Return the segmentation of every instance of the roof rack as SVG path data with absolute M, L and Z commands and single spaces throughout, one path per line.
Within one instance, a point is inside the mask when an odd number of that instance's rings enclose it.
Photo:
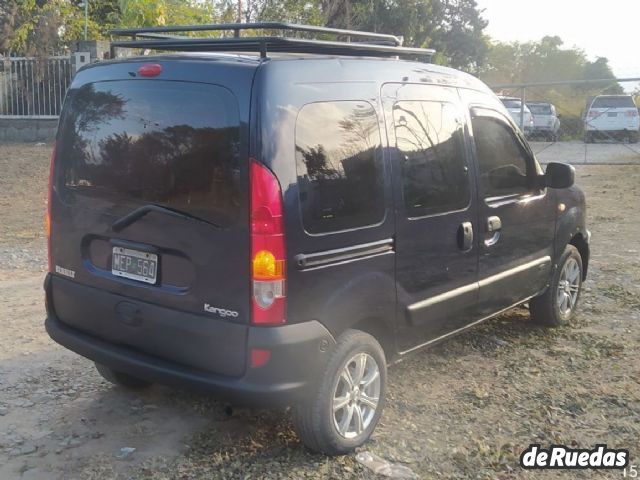
M 171 51 L 213 52 L 259 52 L 262 58 L 266 58 L 268 53 L 298 53 L 354 56 L 415 58 L 429 62 L 436 51 L 430 49 L 402 47 L 402 38 L 393 35 L 316 26 L 274 22 L 263 22 L 259 23 L 240 23 L 152 27 L 129 29 L 114 29 L 110 33 L 116 36 L 128 36 L 131 40 L 118 40 L 111 43 L 113 58 L 115 54 L 115 48 L 134 48 Z M 316 35 L 328 35 L 346 38 L 346 40 L 326 40 L 299 38 L 288 36 L 241 36 L 242 30 L 279 30 L 285 32 L 300 32 Z M 177 33 L 202 32 L 233 32 L 233 36 L 211 37 L 191 37 L 173 34 Z

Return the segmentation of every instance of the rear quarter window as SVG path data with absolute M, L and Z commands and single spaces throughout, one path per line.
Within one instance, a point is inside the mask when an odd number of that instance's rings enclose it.
M 239 137 L 239 115 L 237 102 L 232 93 L 223 87 L 205 84 L 154 80 L 123 80 L 91 83 L 70 91 L 61 123 L 61 132 L 58 159 L 62 169 L 60 177 L 66 201 L 76 201 L 78 197 L 106 198 L 123 210 L 145 204 L 157 204 L 189 213 L 223 226 L 231 225 L 238 218 L 243 192 L 240 182 Z
M 385 214 L 381 139 L 377 115 L 372 105 L 364 101 L 338 101 L 307 104 L 299 112 L 296 124 L 295 139 L 297 178 L 303 225 L 306 231 L 313 234 L 318 234 L 362 227 L 381 223 Z

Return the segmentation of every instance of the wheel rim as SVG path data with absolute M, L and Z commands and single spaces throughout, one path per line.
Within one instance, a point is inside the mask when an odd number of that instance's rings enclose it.
M 580 288 L 581 276 L 580 266 L 574 258 L 569 258 L 563 267 L 559 278 L 557 293 L 557 305 L 561 315 L 565 317 L 569 316 L 572 312 L 576 304 Z
M 379 402 L 381 384 L 380 379 L 380 370 L 378 364 L 372 356 L 366 353 L 357 353 L 345 365 L 339 376 L 334 393 L 332 405 L 334 426 L 340 435 L 347 439 L 354 438 L 362 434 L 370 425 L 374 418 Z

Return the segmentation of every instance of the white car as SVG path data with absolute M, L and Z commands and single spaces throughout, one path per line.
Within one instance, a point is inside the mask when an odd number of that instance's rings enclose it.
M 533 116 L 526 104 L 523 107 L 521 99 L 514 97 L 508 97 L 500 96 L 499 98 L 507 109 L 516 124 L 527 137 L 533 132 L 534 126 Z M 521 111 L 524 107 L 524 112 Z
M 529 108 L 533 116 L 533 123 L 534 121 L 533 132 L 533 136 L 541 136 L 550 141 L 557 141 L 558 136 L 558 132 L 560 128 L 560 121 L 554 105 L 546 102 L 527 102 L 526 104 Z
M 587 112 L 585 118 L 585 143 L 593 143 L 598 138 L 608 139 L 617 138 L 621 138 L 632 143 L 637 143 L 639 138 L 640 120 L 638 109 L 631 95 L 601 95 L 593 98 L 588 105 Z

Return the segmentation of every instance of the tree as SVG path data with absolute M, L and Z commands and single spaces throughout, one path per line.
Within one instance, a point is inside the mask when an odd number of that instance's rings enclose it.
M 404 37 L 404 45 L 415 47 L 434 47 L 438 52 L 436 58 L 437 62 L 476 72 L 483 63 L 487 50 L 487 41 L 482 32 L 488 23 L 482 17 L 475 0 L 248 0 L 243 16 L 246 21 L 285 21 L 400 35 Z M 232 0 L 222 0 L 217 4 L 216 11 L 233 11 L 236 3 Z
M 119 15 L 116 20 L 120 27 L 135 27 L 148 26 L 210 23 L 212 19 L 212 8 L 210 2 L 200 2 L 193 0 L 119 0 Z
M 564 48 L 562 39 L 557 36 L 545 36 L 538 42 L 515 43 L 491 42 L 485 64 L 479 72 L 479 77 L 489 85 L 550 82 L 597 79 L 611 79 L 600 84 L 579 84 L 555 85 L 539 87 L 528 87 L 526 95 L 529 100 L 547 101 L 555 104 L 561 113 L 578 117 L 582 114 L 588 97 L 604 93 L 622 93 L 623 89 L 618 84 L 606 58 L 599 58 L 592 62 L 587 57 L 585 52 L 577 48 Z M 519 96 L 520 90 L 506 89 L 503 93 Z
M 27 55 L 40 55 L 56 53 L 68 48 L 73 41 L 83 38 L 85 21 L 84 9 L 79 0 L 0 0 L 0 51 L 7 51 Z M 204 2 L 196 0 L 88 0 L 89 11 L 88 28 L 88 37 L 92 39 L 106 38 L 109 30 L 115 27 L 128 27 L 151 26 L 170 24 L 198 24 L 211 22 L 213 12 L 211 2 Z
M 5 13 L 0 21 L 3 34 L 0 49 L 26 55 L 41 55 L 57 53 L 63 50 L 69 43 L 82 37 L 84 29 L 84 13 L 77 4 L 69 0 L 0 0 L 0 10 Z M 88 26 L 88 33 L 93 38 L 100 37 L 102 28 L 94 21 L 90 20 Z

